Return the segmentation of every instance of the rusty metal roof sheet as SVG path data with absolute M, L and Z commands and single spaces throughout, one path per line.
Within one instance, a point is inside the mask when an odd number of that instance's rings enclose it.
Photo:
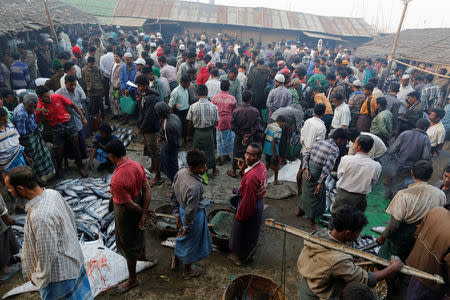
M 329 34 L 338 36 L 373 37 L 375 33 L 364 19 L 358 18 L 332 17 L 328 17 L 302 13 L 264 8 L 236 7 L 230 6 L 223 6 L 194 2 L 190 2 L 175 0 L 120 0 L 115 10 L 114 17 L 139 18 L 144 18 L 160 20 L 167 20 L 183 22 L 202 23 L 208 23 L 279 29 L 286 30 L 305 31 Z

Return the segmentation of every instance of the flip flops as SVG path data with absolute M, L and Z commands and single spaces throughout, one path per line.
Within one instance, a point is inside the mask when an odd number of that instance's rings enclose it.
M 163 184 L 165 181 L 165 180 L 161 178 L 160 180 L 156 181 L 151 184 L 151 187 L 159 186 Z

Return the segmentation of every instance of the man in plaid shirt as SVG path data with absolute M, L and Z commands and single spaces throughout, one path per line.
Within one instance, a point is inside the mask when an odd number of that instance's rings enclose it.
M 208 91 L 206 85 L 199 85 L 197 88 L 197 93 L 199 100 L 190 106 L 186 118 L 188 121 L 188 135 L 187 140 L 191 135 L 192 130 L 194 127 L 193 144 L 193 148 L 204 151 L 207 158 L 207 165 L 208 169 L 213 169 L 213 176 L 218 175 L 218 171 L 216 168 L 215 154 L 214 139 L 214 132 L 219 120 L 218 107 L 207 99 Z
M 25 208 L 27 214 L 24 229 L 24 238 L 22 252 L 22 270 L 24 279 L 29 280 L 39 289 L 42 299 L 93 299 L 88 277 L 84 265 L 84 257 L 78 240 L 75 220 L 71 209 L 58 191 L 50 189 L 43 189 L 38 185 L 36 176 L 30 167 L 20 166 L 9 171 L 5 179 L 5 183 L 9 191 L 14 197 L 29 200 Z
M 442 104 L 440 100 L 442 99 L 441 90 L 438 86 L 433 83 L 434 75 L 432 74 L 427 74 L 424 78 L 425 85 L 422 90 L 421 95 L 421 102 L 423 106 L 424 111 L 428 111 L 435 107 L 442 108 Z
M 298 216 L 305 215 L 308 219 L 311 227 L 315 228 L 315 218 L 321 216 L 325 211 L 325 200 L 326 192 L 324 184 L 325 179 L 331 172 L 339 155 L 339 148 L 345 144 L 349 138 L 346 130 L 342 128 L 337 128 L 331 136 L 331 139 L 318 141 L 309 149 L 304 154 L 302 168 L 302 186 L 300 193 Z

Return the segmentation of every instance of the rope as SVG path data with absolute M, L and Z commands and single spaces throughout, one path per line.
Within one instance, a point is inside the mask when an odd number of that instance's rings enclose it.
M 253 279 L 253 276 L 256 274 L 251 274 L 251 277 L 246 288 L 245 289 L 243 294 L 244 296 L 248 294 L 247 293 L 250 287 L 250 285 Z M 260 241 L 259 239 L 256 245 L 251 252 L 247 258 L 246 261 L 250 258 L 260 243 Z M 264 256 L 265 255 L 261 255 L 259 259 L 260 260 L 256 262 L 256 266 L 255 269 L 257 269 L 260 265 Z M 270 243 L 265 242 L 264 244 L 263 242 L 264 247 L 262 251 L 262 253 L 265 253 L 269 244 Z M 271 240 L 272 239 L 274 230 L 270 230 L 270 235 L 267 239 L 267 240 Z M 266 231 L 268 230 L 264 230 L 262 231 Z
M 283 250 L 282 257 L 281 275 L 281 278 L 280 283 L 283 289 L 283 295 L 286 295 L 285 291 L 286 285 L 286 243 L 287 237 L 286 224 L 284 227 Z

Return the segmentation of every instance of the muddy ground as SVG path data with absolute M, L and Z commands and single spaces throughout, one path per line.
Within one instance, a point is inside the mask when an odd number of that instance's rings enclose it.
M 148 255 L 158 259 L 159 263 L 156 267 L 144 271 L 137 276 L 141 284 L 124 295 L 116 295 L 111 291 L 107 291 L 100 294 L 96 299 L 178 299 L 182 300 L 205 299 L 221 299 L 226 289 L 233 277 L 248 274 L 256 274 L 270 279 L 279 284 L 281 280 L 281 271 L 284 233 L 271 229 L 263 225 L 261 232 L 259 245 L 253 262 L 243 267 L 238 267 L 232 264 L 227 258 L 226 253 L 213 251 L 210 257 L 197 264 L 204 270 L 203 276 L 196 279 L 184 280 L 181 275 L 181 268 L 176 272 L 172 272 L 169 267 L 173 249 L 167 248 L 160 245 L 161 241 L 155 231 L 148 229 L 146 233 L 146 250 Z M 205 188 L 206 194 L 213 202 L 207 211 L 219 208 L 229 208 L 228 201 L 232 194 L 232 188 L 239 186 L 239 180 L 226 176 L 226 170 L 232 166 L 228 163 L 219 168 L 220 172 L 218 177 L 212 179 Z M 297 197 L 293 196 L 282 200 L 265 199 L 266 208 L 262 218 L 272 218 L 278 221 L 307 231 L 306 220 L 295 216 Z M 296 266 L 298 256 L 303 246 L 303 240 L 287 234 L 286 247 L 286 256 L 287 262 L 285 287 L 287 299 L 298 299 L 300 278 Z M 169 199 L 165 196 L 170 187 L 164 184 L 152 189 L 152 195 L 151 208 L 155 208 L 169 203 Z M 437 181 L 444 167 L 450 161 L 450 144 L 447 143 L 439 158 L 434 160 L 435 171 L 431 183 Z M 138 137 L 128 148 L 128 154 L 131 158 L 140 162 L 147 168 L 150 161 L 142 155 L 142 141 Z M 23 283 L 20 271 L 10 279 L 0 283 L 0 295 Z M 30 293 L 10 298 L 13 299 L 39 299 L 39 293 Z M 105 176 L 96 172 L 91 172 L 91 176 Z M 74 170 L 70 176 L 74 177 L 78 174 Z

